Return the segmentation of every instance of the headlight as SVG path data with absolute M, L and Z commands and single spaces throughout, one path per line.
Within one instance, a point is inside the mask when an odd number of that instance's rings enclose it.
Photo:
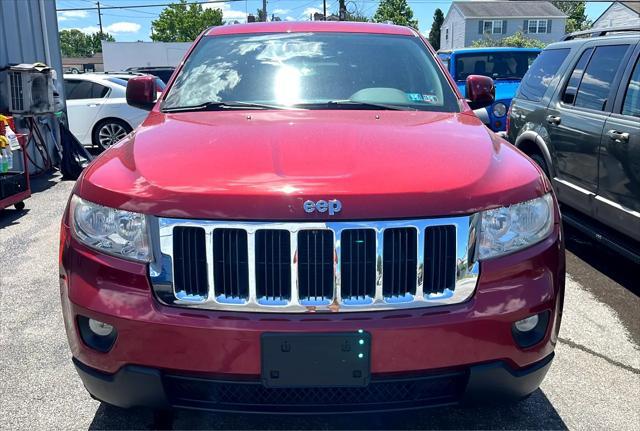
M 74 195 L 71 200 L 70 210 L 71 218 L 71 227 L 76 237 L 84 244 L 99 251 L 119 257 L 146 262 L 150 260 L 150 251 L 146 218 L 143 214 L 106 207 L 86 201 Z
M 497 102 L 493 107 L 493 115 L 496 117 L 502 117 L 506 115 L 507 109 L 506 105 L 500 102 Z
M 551 233 L 554 223 L 554 211 L 552 195 L 549 193 L 539 198 L 505 207 L 485 211 L 481 213 L 481 225 L 479 239 L 479 260 L 487 259 L 508 254 L 523 249 L 539 242 L 545 238 Z

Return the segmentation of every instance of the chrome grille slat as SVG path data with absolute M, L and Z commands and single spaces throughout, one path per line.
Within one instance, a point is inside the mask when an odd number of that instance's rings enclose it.
M 273 312 L 336 311 L 359 311 L 413 308 L 459 303 L 468 299 L 475 290 L 479 266 L 475 258 L 475 242 L 478 217 L 474 215 L 447 218 L 360 222 L 246 222 L 158 218 L 156 223 L 161 253 L 151 264 L 149 273 L 157 298 L 164 304 L 206 309 Z M 209 262 L 196 280 L 191 273 L 181 273 L 178 261 L 179 247 L 174 250 L 174 229 L 179 227 L 199 228 L 204 231 L 206 253 L 191 246 L 188 259 Z M 213 251 L 221 237 L 217 230 L 223 230 L 225 251 L 222 256 Z M 194 291 L 203 291 L 205 295 L 189 296 L 180 286 L 191 286 Z M 314 242 L 307 234 L 302 234 L 300 246 L 298 240 L 301 232 L 322 231 Z M 218 265 L 224 263 L 224 283 L 220 274 L 216 274 L 214 261 Z M 271 301 L 260 301 L 263 287 L 268 288 Z M 256 240 L 260 230 L 268 231 L 269 241 Z M 364 241 L 361 248 L 348 248 L 350 240 Z M 270 274 L 268 282 L 261 285 L 259 271 Z M 437 250 L 435 263 L 429 260 L 433 249 Z M 441 230 L 433 242 L 428 235 Z M 258 242 L 268 249 L 260 251 L 256 249 Z M 261 254 L 269 255 L 269 259 L 262 261 Z M 392 251 L 393 259 L 384 255 Z

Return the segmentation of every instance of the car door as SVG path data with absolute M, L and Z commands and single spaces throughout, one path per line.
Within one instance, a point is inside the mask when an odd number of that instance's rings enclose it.
M 640 45 L 636 50 L 621 81 L 612 114 L 606 121 L 600 147 L 599 184 L 595 207 L 596 217 L 601 221 L 640 242 L 640 67 Z
M 108 87 L 87 80 L 73 79 L 64 79 L 67 110 L 70 130 L 79 141 L 86 145 L 91 145 L 91 135 L 92 129 L 104 101 L 109 91 Z
M 629 42 L 601 41 L 584 44 L 568 75 L 549 105 L 545 119 L 551 145 L 553 146 L 555 158 L 554 162 L 556 175 L 554 181 L 560 200 L 593 217 L 593 202 L 598 186 L 598 157 L 602 133 L 612 108 L 615 94 L 614 84 L 624 70 L 624 59 L 628 57 L 632 46 Z

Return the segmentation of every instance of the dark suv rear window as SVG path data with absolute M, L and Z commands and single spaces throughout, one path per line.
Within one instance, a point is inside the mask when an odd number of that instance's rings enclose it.
M 569 52 L 568 48 L 556 49 L 546 50 L 541 53 L 533 63 L 525 75 L 518 90 L 518 97 L 533 101 L 538 101 L 542 99 L 551 81 L 556 75 L 561 65 Z

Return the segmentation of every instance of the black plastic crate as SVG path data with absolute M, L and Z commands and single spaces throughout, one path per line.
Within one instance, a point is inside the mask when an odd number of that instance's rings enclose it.
M 10 172 L 6 173 L 0 173 L 0 200 L 2 200 L 19 193 L 23 192 L 27 190 L 27 179 L 25 173 L 15 173 Z

